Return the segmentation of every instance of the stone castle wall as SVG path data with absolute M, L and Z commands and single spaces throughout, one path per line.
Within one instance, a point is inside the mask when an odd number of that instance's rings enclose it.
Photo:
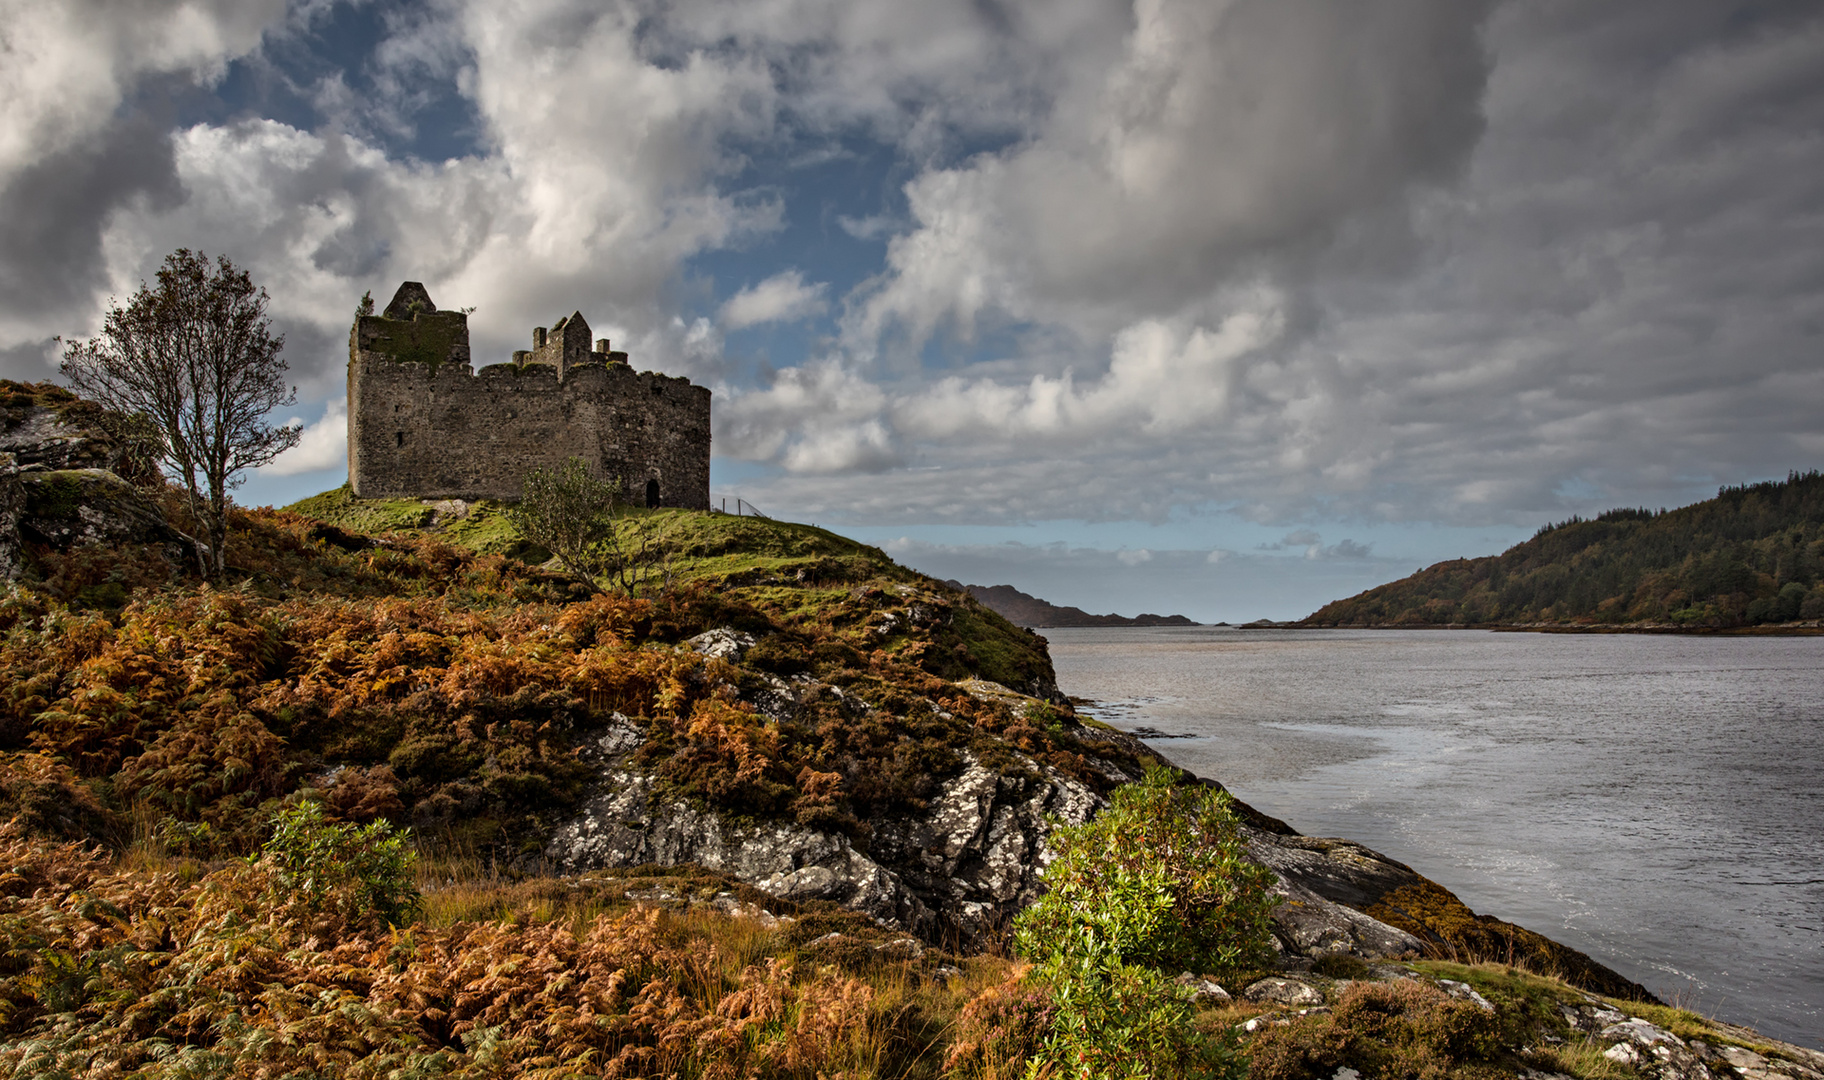
M 471 368 L 465 313 L 437 311 L 419 284 L 407 282 L 382 315 L 359 315 L 351 331 L 348 377 L 350 486 L 358 497 L 519 498 L 525 473 L 579 456 L 598 477 L 622 479 L 624 496 L 634 503 L 698 509 L 709 508 L 710 391 L 685 379 L 635 370 L 603 340 L 590 347 L 588 326 L 579 313 L 535 333 L 535 349 L 515 354 L 515 362 Z

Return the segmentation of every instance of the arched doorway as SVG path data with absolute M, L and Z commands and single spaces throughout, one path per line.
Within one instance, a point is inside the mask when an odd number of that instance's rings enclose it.
M 656 478 L 647 480 L 645 491 L 645 504 L 647 508 L 656 508 L 661 505 L 660 484 Z

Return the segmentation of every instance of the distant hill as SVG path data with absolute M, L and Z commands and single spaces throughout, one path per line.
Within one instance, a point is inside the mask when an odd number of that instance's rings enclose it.
M 1117 627 L 1194 626 L 1199 624 L 1182 615 L 1165 616 L 1145 614 L 1130 618 L 1114 614 L 1093 615 L 1073 606 L 1058 606 L 1007 585 L 986 586 L 966 585 L 952 580 L 945 583 L 968 593 L 981 603 L 1016 625 L 1027 627 Z
M 1405 579 L 1329 604 L 1296 625 L 1308 627 L 1344 627 L 1440 625 L 1503 626 L 1542 624 L 1726 629 L 1771 624 L 1816 623 L 1824 617 L 1824 473 L 1791 473 L 1787 480 L 1721 488 L 1716 498 L 1676 510 L 1616 509 L 1586 521 L 1579 517 L 1544 527 L 1532 539 L 1496 556 L 1439 563 Z

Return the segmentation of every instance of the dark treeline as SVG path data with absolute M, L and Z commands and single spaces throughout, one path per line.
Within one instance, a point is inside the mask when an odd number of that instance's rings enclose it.
M 1577 517 L 1544 527 L 1531 539 L 1498 556 L 1442 562 L 1402 580 L 1327 605 L 1303 622 L 1312 626 L 1569 623 L 1598 624 L 1654 623 L 1720 628 L 1824 618 L 1824 473 L 1791 473 L 1787 480 L 1721 488 L 1716 498 L 1676 510 L 1616 509 L 1587 520 Z

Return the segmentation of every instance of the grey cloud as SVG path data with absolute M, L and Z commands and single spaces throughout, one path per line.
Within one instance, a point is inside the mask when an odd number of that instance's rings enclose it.
M 10 378 L 22 381 L 38 381 L 53 377 L 61 354 L 55 338 L 48 338 L 41 341 L 28 341 L 12 346 L 0 347 L 0 377 Z
M 103 229 L 118 208 L 133 202 L 160 211 L 182 200 L 166 123 L 143 111 L 119 118 L 87 140 L 41 159 L 13 174 L 0 192 L 0 320 L 48 324 L 69 320 L 57 330 L 70 336 L 86 333 L 97 292 L 106 289 L 108 277 L 102 249 Z
M 1350 7 L 1317 0 L 1145 4 L 1122 57 L 1087 51 L 1064 66 L 1070 77 L 1029 139 L 954 169 L 930 170 L 907 185 L 918 228 L 892 242 L 888 274 L 850 322 L 859 348 L 896 324 L 907 328 L 913 348 L 946 322 L 969 332 L 977 319 L 1001 309 L 1013 317 L 1066 323 L 1097 339 L 1145 317 L 1165 317 L 1204 306 L 1216 285 L 1274 274 L 1330 238 L 1355 214 L 1384 212 L 1415 184 L 1443 182 L 1456 173 L 1481 132 L 1480 100 L 1488 63 L 1479 36 L 1485 5 L 1447 0 L 1399 0 L 1365 21 Z
M 1274 293 L 1285 331 L 1221 370 L 1233 381 L 1210 403 L 1203 427 L 1151 435 L 1129 423 L 1076 424 L 1074 444 L 963 426 L 943 438 L 900 429 L 907 459 L 944 470 L 873 478 L 853 488 L 826 476 L 816 489 L 787 476 L 760 497 L 835 507 L 843 499 L 893 520 L 1157 519 L 1171 506 L 1225 501 L 1264 521 L 1426 520 L 1524 525 L 1618 504 L 1679 505 L 1729 484 L 1814 465 L 1824 456 L 1824 366 L 1824 187 L 1824 14 L 1811 4 L 1767 4 L 1741 9 L 1696 3 L 1507 5 L 1485 27 L 1492 67 L 1485 97 L 1465 88 L 1487 123 L 1466 163 L 1452 164 L 1448 139 L 1405 141 L 1419 186 L 1340 222 Z M 932 251 L 900 259 L 880 301 L 898 317 L 940 319 L 963 294 L 1047 318 L 1027 263 L 1051 267 L 1050 283 L 1069 282 L 1050 248 L 998 225 L 991 194 L 1043 203 L 1044 183 L 950 171 L 942 212 L 901 244 L 932 238 Z M 1092 276 L 1111 322 L 1173 302 L 1178 294 L 1112 272 Z M 1026 382 L 1049 371 L 1034 357 L 1025 373 L 1001 372 L 975 393 L 982 401 L 1028 402 Z M 1079 393 L 1097 376 L 1085 352 L 1058 351 L 1054 364 L 1074 364 Z M 891 394 L 951 402 L 903 372 Z M 1260 236 L 1297 221 L 1297 206 L 1272 206 Z M 1072 208 L 1090 228 L 1107 208 L 1092 198 Z M 1169 277 L 1173 247 L 1166 240 L 1133 248 L 1158 253 Z M 1193 260 L 1186 280 L 1211 271 Z M 1119 241 L 1096 258 L 1121 258 Z

